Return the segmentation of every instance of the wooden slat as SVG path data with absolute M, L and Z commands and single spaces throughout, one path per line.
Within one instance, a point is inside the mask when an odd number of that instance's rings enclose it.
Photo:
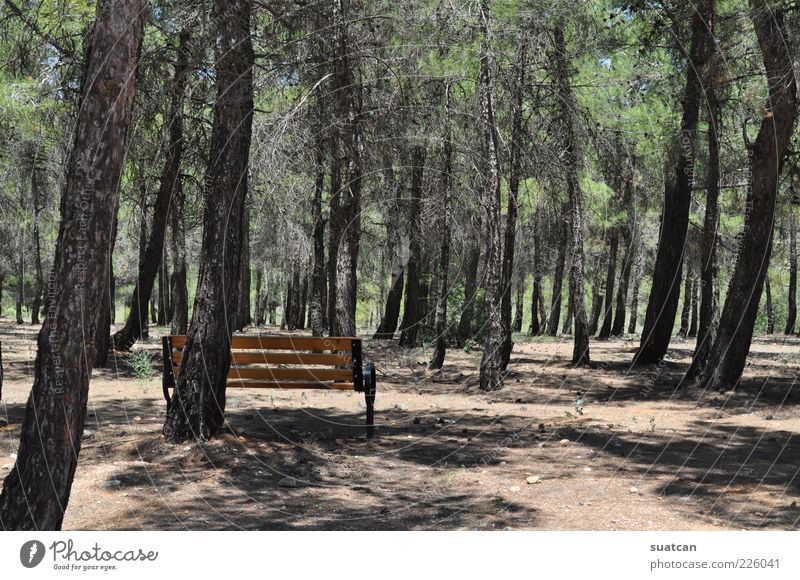
M 319 337 L 297 336 L 233 336 L 231 345 L 232 349 L 289 350 L 320 350 L 324 351 L 339 350 L 349 351 L 352 347 L 352 341 L 361 339 L 350 337 Z M 185 335 L 172 335 L 171 340 L 173 348 L 183 348 L 185 341 Z
M 274 380 L 278 381 L 285 380 L 289 381 L 293 380 L 304 381 L 331 381 L 342 380 L 347 381 L 353 379 L 353 372 L 349 369 L 332 369 L 324 368 L 318 369 L 296 368 L 252 367 L 246 368 L 234 367 L 229 370 L 227 377 L 230 379 L 240 378 L 245 379 L 253 379 Z M 175 367 L 176 377 L 181 367 Z
M 272 389 L 299 389 L 312 390 L 325 389 L 336 390 L 353 391 L 355 388 L 353 383 L 331 383 L 317 382 L 313 383 L 303 382 L 272 382 L 250 381 L 241 381 L 230 379 L 227 384 L 228 388 L 249 388 Z
M 265 352 L 233 352 L 231 364 L 282 364 L 305 365 L 326 365 L 331 366 L 352 365 L 352 355 L 348 353 L 339 353 L 335 354 L 327 353 L 323 354 L 303 352 L 290 353 L 263 351 Z M 172 353 L 173 364 L 180 364 L 182 357 L 182 350 L 177 350 Z

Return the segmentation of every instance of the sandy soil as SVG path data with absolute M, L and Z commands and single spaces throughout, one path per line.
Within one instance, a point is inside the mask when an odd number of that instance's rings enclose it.
M 159 435 L 164 415 L 157 357 L 152 380 L 136 380 L 122 354 L 105 369 L 96 370 L 91 385 L 87 430 L 64 527 L 70 529 L 470 529 L 627 530 L 791 529 L 799 527 L 800 392 L 793 387 L 798 369 L 800 339 L 777 337 L 756 340 L 743 382 L 735 392 L 707 393 L 677 385 L 689 361 L 693 342 L 676 339 L 663 365 L 629 368 L 636 339 L 592 342 L 593 369 L 570 368 L 570 339 L 531 339 L 519 336 L 505 389 L 487 394 L 477 391 L 479 352 L 449 351 L 444 371 L 435 375 L 426 369 L 427 352 L 403 350 L 394 345 L 366 340 L 365 351 L 379 370 L 376 439 L 364 440 L 364 398 L 357 393 L 232 390 L 228 397 L 228 429 L 210 444 L 167 445 Z M 0 413 L 0 478 L 6 475 L 13 465 L 35 354 L 35 328 L 0 320 L 5 376 Z M 143 345 L 159 357 L 158 340 Z

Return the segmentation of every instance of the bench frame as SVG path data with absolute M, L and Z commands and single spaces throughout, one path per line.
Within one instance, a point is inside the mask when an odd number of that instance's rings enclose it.
M 334 351 L 351 352 L 352 362 L 346 365 L 352 373 L 352 388 L 346 383 L 344 388 L 336 388 L 334 383 L 319 381 L 308 383 L 290 383 L 280 382 L 275 378 L 267 378 L 259 377 L 260 382 L 249 384 L 241 378 L 228 378 L 227 388 L 268 388 L 283 389 L 288 388 L 342 390 L 351 390 L 364 393 L 366 408 L 366 437 L 371 440 L 374 436 L 374 406 L 376 391 L 376 371 L 373 363 L 364 364 L 361 338 L 329 337 L 314 338 L 273 335 L 242 335 L 233 337 L 231 344 L 231 350 L 250 350 L 257 352 L 266 353 L 277 350 L 288 351 L 284 354 L 320 352 L 315 348 L 295 348 L 290 344 L 294 341 L 310 343 L 330 341 L 324 350 L 329 352 Z M 163 369 L 162 388 L 168 412 L 171 404 L 170 389 L 174 389 L 176 385 L 175 364 L 172 357 L 179 347 L 173 344 L 176 338 L 185 339 L 185 335 L 167 335 L 162 337 Z M 252 338 L 259 343 L 257 347 L 245 346 L 234 346 L 234 340 L 243 338 Z M 291 346 L 263 346 L 262 341 L 284 343 L 288 341 Z M 341 344 L 348 340 L 349 349 L 331 348 L 331 344 Z M 265 372 L 284 370 L 273 367 L 261 368 Z M 297 361 L 288 364 L 304 364 L 299 355 Z M 232 364 L 230 371 L 239 374 Z M 312 371 L 317 369 L 297 369 Z

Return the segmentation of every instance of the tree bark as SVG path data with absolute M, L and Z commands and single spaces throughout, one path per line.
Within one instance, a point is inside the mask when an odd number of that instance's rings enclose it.
M 726 390 L 735 386 L 741 377 L 749 351 L 761 294 L 767 274 L 773 239 L 773 226 L 779 178 L 784 158 L 793 130 L 797 109 L 797 89 L 792 57 L 785 43 L 788 33 L 783 10 L 774 8 L 765 0 L 751 0 L 750 4 L 757 38 L 764 62 L 769 94 L 767 105 L 756 140 L 749 149 L 752 180 L 748 193 L 744 229 L 734 271 L 730 283 L 717 334 L 707 363 L 699 382 L 704 389 Z
M 172 309 L 171 330 L 172 334 L 185 334 L 188 327 L 188 290 L 185 233 L 184 212 L 185 196 L 179 178 L 172 199 L 172 207 L 170 212 L 171 228 L 171 238 L 173 267 L 170 285 Z
M 673 174 L 666 170 L 665 198 L 652 284 L 640 346 L 634 358 L 634 363 L 646 364 L 660 361 L 666 353 L 673 332 L 679 299 L 682 263 L 689 219 L 689 210 L 693 183 L 699 109 L 703 91 L 703 78 L 702 71 L 707 61 L 707 47 L 713 40 L 708 31 L 711 0 L 700 0 L 692 9 L 692 35 L 686 75 L 680 138 L 673 143 L 673 152 L 669 159 L 678 158 Z
M 457 331 L 458 347 L 463 348 L 467 341 L 473 338 L 473 322 L 478 281 L 478 271 L 481 255 L 480 236 L 472 239 L 467 252 L 466 261 L 464 269 L 464 298 Z M 482 232 L 482 220 L 479 215 L 473 228 L 478 232 Z
M 687 337 L 696 337 L 698 330 L 698 287 L 699 285 L 697 276 L 693 274 L 691 288 L 691 298 L 690 302 L 691 308 L 691 313 L 690 322 L 687 334 Z
M 518 47 L 515 68 L 515 76 L 512 100 L 512 130 L 510 148 L 510 162 L 507 211 L 503 245 L 502 264 L 502 286 L 501 321 L 504 337 L 501 352 L 501 368 L 504 373 L 510 360 L 513 345 L 512 338 L 512 281 L 514 269 L 514 260 L 520 179 L 523 139 L 523 115 L 527 43 L 523 39 Z
M 539 304 L 543 303 L 542 294 L 542 281 L 541 264 L 540 247 L 541 243 L 538 228 L 533 234 L 533 281 L 531 303 L 531 324 L 529 330 L 530 336 L 537 336 L 542 334 L 542 329 L 546 326 L 546 321 L 543 316 L 539 317 Z
M 420 271 L 421 265 L 421 207 L 426 149 L 419 145 L 414 147 L 412 157 L 412 171 L 410 197 L 408 213 L 409 233 L 409 258 L 407 266 L 407 273 L 403 316 L 401 327 L 400 346 L 408 348 L 414 347 L 418 345 L 417 335 L 423 312 L 420 308 L 421 298 Z
M 450 200 L 452 193 L 452 174 L 453 170 L 452 157 L 452 134 L 450 113 L 451 93 L 450 80 L 444 82 L 444 121 L 445 125 L 443 142 L 444 156 L 442 174 L 442 188 L 443 196 L 440 223 L 441 241 L 438 268 L 439 283 L 434 326 L 435 343 L 433 356 L 429 364 L 430 369 L 441 369 L 445 359 L 447 343 L 447 303 L 449 292 L 450 253 L 451 249 Z
M 26 406 L 15 467 L 5 479 L 0 500 L 0 526 L 6 530 L 60 530 L 68 502 L 80 450 L 86 414 L 89 384 L 96 352 L 94 341 L 100 316 L 99 305 L 107 289 L 111 226 L 118 200 L 117 194 L 127 149 L 134 92 L 134 77 L 140 51 L 147 3 L 142 0 L 125 2 L 97 1 L 94 28 L 87 54 L 73 144 L 67 164 L 67 173 L 61 199 L 61 220 L 50 282 L 52 288 L 43 325 L 39 333 L 33 386 Z
M 797 255 L 796 232 L 796 219 L 794 213 L 794 208 L 790 204 L 789 209 L 790 213 L 789 218 L 789 267 L 790 273 L 788 295 L 788 311 L 787 320 L 783 334 L 789 335 L 793 334 L 796 320 L 797 308 L 796 304 L 797 284 Z
M 383 162 L 383 179 L 389 195 L 390 203 L 387 219 L 387 248 L 392 261 L 392 267 L 390 287 L 386 299 L 383 315 L 373 338 L 385 340 L 392 340 L 397 329 L 402 301 L 405 276 L 405 255 L 398 216 L 400 215 L 402 206 L 402 190 L 395 177 L 391 159 L 386 153 Z
M 634 255 L 632 268 L 634 268 L 633 285 L 631 292 L 630 319 L 628 327 L 628 334 L 635 334 L 638 321 L 638 310 L 640 289 L 641 271 L 640 256 L 637 255 L 641 249 L 637 245 L 634 249 Z
M 614 289 L 616 273 L 616 266 L 619 242 L 619 233 L 615 227 L 610 236 L 609 249 L 609 259 L 607 267 L 605 287 L 605 305 L 603 315 L 603 323 L 598 336 L 599 339 L 608 339 L 611 335 L 615 296 Z
M 502 310 L 503 288 L 503 266 L 500 205 L 501 201 L 501 176 L 499 156 L 499 133 L 495 117 L 492 69 L 493 36 L 489 0 L 481 0 L 479 17 L 482 36 L 480 52 L 480 69 L 479 88 L 481 100 L 481 123 L 484 135 L 484 147 L 488 168 L 488 174 L 482 198 L 483 211 L 486 216 L 486 240 L 487 246 L 485 288 L 486 327 L 483 356 L 480 367 L 479 388 L 484 391 L 493 391 L 503 388 L 504 360 L 503 350 L 507 332 L 504 327 Z
M 554 30 L 555 45 L 551 58 L 551 62 L 559 96 L 560 113 L 565 149 L 564 153 L 567 184 L 569 194 L 570 236 L 571 252 L 569 286 L 575 330 L 572 363 L 576 365 L 586 365 L 590 363 L 588 322 L 586 313 L 584 291 L 583 205 L 582 194 L 579 182 L 580 160 L 573 116 L 577 109 L 577 102 L 570 83 L 566 47 L 563 27 L 560 23 Z
M 313 255 L 311 294 L 309 304 L 309 317 L 312 335 L 318 337 L 323 336 L 325 327 L 325 311 L 327 300 L 327 293 L 325 271 L 325 245 L 324 241 L 325 223 L 322 212 L 322 199 L 325 176 L 325 143 L 323 127 L 324 119 L 323 98 L 318 95 L 317 100 L 317 110 L 318 124 L 315 146 L 315 174 L 314 196 L 311 207 Z M 257 324 L 263 323 L 263 308 L 261 308 L 261 316 L 257 316 Z M 260 293 L 257 293 L 257 299 L 260 299 Z M 259 279 L 261 274 L 259 269 Z
M 31 310 L 31 324 L 37 324 L 41 323 L 39 318 L 42 305 L 42 298 L 44 290 L 44 278 L 41 254 L 40 229 L 42 202 L 38 185 L 37 166 L 37 157 L 35 150 L 31 167 L 31 185 L 33 205 L 33 243 L 35 278 L 35 284 Z
M 217 93 L 214 103 L 210 151 L 205 183 L 203 230 L 197 289 L 191 322 L 187 331 L 181 366 L 164 427 L 166 441 L 177 443 L 191 439 L 207 440 L 217 434 L 224 421 L 227 376 L 230 364 L 230 342 L 238 295 L 230 290 L 238 288 L 241 272 L 241 256 L 248 185 L 248 163 L 252 129 L 254 56 L 250 31 L 251 0 L 215 0 L 211 11 L 216 41 L 214 50 Z
M 688 335 L 689 321 L 691 310 L 692 277 L 691 267 L 689 263 L 685 261 L 684 290 L 683 304 L 680 319 L 680 327 L 678 331 L 678 336 L 687 337 Z
M 550 312 L 547 323 L 547 334 L 553 337 L 557 336 L 561 313 L 563 277 L 565 267 L 567 240 L 567 224 L 564 222 L 559 225 L 560 234 L 557 243 L 557 257 L 553 277 L 551 304 Z
M 180 169 L 183 153 L 183 121 L 182 108 L 186 90 L 187 78 L 190 67 L 189 58 L 190 33 L 185 30 L 180 33 L 178 51 L 174 67 L 168 123 L 168 141 L 165 162 L 161 173 L 159 189 L 154 206 L 150 234 L 143 258 L 139 265 L 139 271 L 130 304 L 130 311 L 124 327 L 114 335 L 113 341 L 116 348 L 127 351 L 144 334 L 143 329 L 147 314 L 147 308 L 164 251 L 165 236 L 171 200 L 180 179 Z

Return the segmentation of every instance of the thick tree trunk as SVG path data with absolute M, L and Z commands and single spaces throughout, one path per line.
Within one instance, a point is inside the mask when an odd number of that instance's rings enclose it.
M 499 154 L 499 133 L 495 117 L 492 61 L 493 43 L 489 0 L 481 0 L 479 17 L 482 39 L 480 53 L 480 73 L 479 86 L 481 101 L 481 120 L 484 136 L 484 148 L 486 156 L 488 173 L 481 203 L 486 216 L 486 242 L 487 246 L 485 288 L 486 326 L 483 355 L 480 367 L 479 388 L 484 391 L 494 391 L 503 387 L 504 359 L 503 351 L 507 333 L 504 327 L 502 310 L 503 282 L 502 232 L 500 207 L 501 201 L 501 176 Z
M 406 270 L 407 274 L 403 317 L 401 327 L 400 346 L 408 348 L 417 346 L 417 340 L 418 328 L 422 318 L 420 274 L 421 262 L 421 205 L 423 190 L 424 167 L 426 156 L 425 147 L 415 145 L 412 156 L 412 175 L 408 215 L 409 231 L 409 258 Z
M 241 274 L 241 256 L 248 185 L 248 163 L 252 129 L 254 56 L 250 31 L 251 0 L 215 0 L 211 11 L 216 41 L 214 53 L 217 94 L 214 104 L 210 151 L 205 186 L 202 245 L 199 260 L 198 284 L 191 322 L 187 331 L 181 366 L 164 427 L 165 438 L 172 443 L 193 439 L 207 440 L 217 434 L 224 421 L 227 376 L 230 364 L 230 339 L 238 295 L 230 290 L 238 287 Z
M 180 169 L 183 152 L 183 122 L 182 107 L 186 91 L 187 77 L 190 68 L 189 57 L 190 34 L 187 30 L 180 33 L 178 51 L 174 67 L 168 123 L 168 141 L 165 162 L 161 173 L 159 189 L 154 206 L 150 234 L 143 258 L 139 265 L 137 281 L 130 304 L 130 311 L 124 327 L 114 335 L 114 346 L 121 350 L 128 350 L 144 333 L 147 305 L 151 298 L 154 283 L 164 251 L 164 243 L 171 200 L 180 179 Z
M 340 243 L 336 257 L 336 291 L 334 295 L 336 320 L 336 329 L 342 336 L 356 336 L 356 309 L 357 269 L 361 230 L 361 195 L 363 172 L 362 84 L 357 68 L 351 64 L 352 55 L 349 38 L 348 22 L 350 18 L 347 0 L 334 0 L 334 48 L 335 52 L 334 69 L 340 100 L 340 112 L 346 115 L 345 149 L 347 157 L 346 185 L 340 197 L 340 215 L 342 228 L 339 232 Z
M 39 335 L 33 387 L 26 406 L 16 464 L 5 480 L 0 498 L 0 526 L 6 530 L 60 530 L 68 502 L 80 450 L 86 414 L 89 384 L 95 355 L 94 339 L 101 314 L 98 307 L 107 291 L 111 227 L 118 201 L 117 194 L 127 148 L 133 98 L 135 69 L 139 56 L 147 4 L 142 0 L 125 2 L 97 2 L 93 33 L 87 56 L 81 101 L 61 199 L 61 221 L 50 282 L 53 288 Z
M 572 361 L 573 365 L 585 365 L 590 363 L 588 323 L 585 306 L 584 289 L 583 203 L 579 180 L 580 160 L 573 116 L 577 110 L 577 102 L 569 80 L 568 61 L 563 26 L 558 24 L 554 31 L 555 46 L 551 56 L 551 64 L 558 87 L 561 120 L 565 149 L 564 155 L 567 185 L 569 195 L 570 235 L 570 244 L 571 252 L 569 284 L 570 296 L 574 318 L 574 343 Z
M 430 369 L 441 369 L 445 359 L 447 343 L 447 303 L 449 292 L 449 277 L 451 244 L 450 205 L 453 166 L 452 157 L 453 152 L 452 143 L 450 111 L 451 93 L 450 81 L 445 81 L 444 92 L 444 117 L 445 129 L 443 142 L 444 156 L 442 174 L 442 204 L 440 222 L 441 241 L 438 268 L 439 283 L 434 326 L 435 343 L 433 356 L 429 364 Z
M 785 40 L 788 35 L 784 11 L 775 9 L 765 0 L 750 0 L 755 28 L 764 63 L 769 92 L 768 101 L 757 138 L 750 149 L 751 187 L 748 192 L 743 235 L 716 337 L 700 381 L 703 389 L 724 390 L 735 387 L 741 377 L 750 347 L 761 294 L 767 274 L 772 246 L 773 226 L 779 179 L 785 154 L 792 134 L 797 112 L 797 90 L 793 61 Z
M 605 289 L 605 305 L 603 315 L 603 323 L 598 336 L 599 339 L 608 339 L 611 335 L 615 296 L 614 289 L 616 273 L 616 266 L 619 242 L 619 234 L 615 227 L 610 235 L 609 250 L 609 260 L 607 266 Z
M 797 256 L 796 233 L 796 221 L 794 213 L 794 208 L 790 205 L 789 226 L 789 270 L 790 272 L 788 294 L 788 311 L 787 320 L 783 334 L 789 335 L 793 334 L 796 320 L 797 308 L 796 304 L 797 284 Z
M 676 164 L 671 174 L 669 167 L 666 173 L 665 198 L 652 284 L 640 346 L 634 358 L 635 363 L 647 364 L 660 361 L 666 353 L 673 332 L 679 299 L 682 264 L 689 219 L 689 210 L 693 183 L 699 109 L 703 94 L 703 69 L 707 61 L 708 46 L 713 40 L 708 30 L 711 0 L 700 0 L 692 9 L 692 35 L 686 76 L 680 137 L 672 144 L 673 152 L 668 163 L 675 158 Z

